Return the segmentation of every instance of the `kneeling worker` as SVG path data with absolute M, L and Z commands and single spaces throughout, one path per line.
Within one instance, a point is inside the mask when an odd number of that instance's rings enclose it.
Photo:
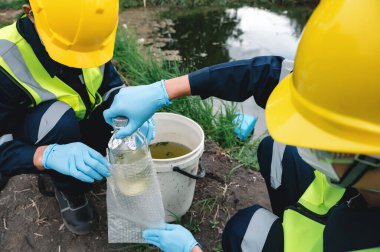
M 249 60 L 236 61 L 205 68 L 188 75 L 144 86 L 123 88 L 116 96 L 112 106 L 103 113 L 108 123 L 114 116 L 127 116 L 131 124 L 119 132 L 121 136 L 130 134 L 158 109 L 170 103 L 170 99 L 188 95 L 199 95 L 203 98 L 213 96 L 232 101 L 242 101 L 253 95 L 258 104 L 266 109 L 266 120 L 271 137 L 264 138 L 257 149 L 260 171 L 266 181 L 273 212 L 256 205 L 239 211 L 227 222 L 222 239 L 223 250 L 228 252 L 243 251 L 352 251 L 374 248 L 370 251 L 379 251 L 380 241 L 380 35 L 380 0 L 353 1 L 349 0 L 323 0 L 319 5 L 308 22 L 302 35 L 295 60 L 294 71 L 290 74 L 285 72 L 289 67 L 289 62 L 280 57 L 259 57 Z M 159 247 L 165 251 L 200 251 L 201 249 L 189 231 L 178 225 L 169 225 L 163 230 L 147 230 L 143 233 L 146 241 Z
M 75 234 L 86 234 L 92 230 L 97 220 L 95 210 L 84 194 L 93 188 L 93 181 L 100 180 L 109 174 L 108 161 L 103 157 L 112 128 L 103 121 L 102 112 L 112 101 L 114 96 L 124 84 L 111 62 L 113 54 L 118 18 L 119 0 L 79 0 L 75 1 L 43 0 L 32 0 L 23 6 L 24 15 L 13 24 L 0 29 L 0 191 L 11 176 L 26 173 L 49 174 L 55 186 L 55 194 L 65 226 Z

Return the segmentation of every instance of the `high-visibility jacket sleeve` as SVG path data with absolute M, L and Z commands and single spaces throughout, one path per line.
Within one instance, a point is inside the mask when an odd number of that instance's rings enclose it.
M 0 150 L 0 172 L 5 173 L 17 170 L 30 171 L 36 169 L 33 164 L 33 159 L 34 153 L 37 147 L 27 144 L 19 140 L 14 139 L 13 131 L 22 123 L 22 119 L 26 113 L 28 106 L 31 102 L 27 95 L 17 87 L 0 71 Z
M 280 76 L 284 58 L 277 56 L 265 56 L 263 57 L 257 57 L 246 60 L 233 61 L 204 68 L 189 74 L 189 78 L 192 95 L 199 95 L 203 99 L 213 96 L 230 101 L 242 102 L 253 95 L 257 104 L 261 107 L 265 108 L 266 103 L 271 93 L 278 83 Z
M 32 102 L 26 93 L 15 84 L 0 70 L 0 156 L 0 172 L 7 174 L 10 173 L 14 174 L 37 171 L 33 164 L 33 157 L 37 147 L 22 141 L 15 134 L 17 127 L 22 125 L 24 119 L 30 109 L 29 106 Z M 98 91 L 103 97 L 107 95 L 107 99 L 103 102 L 112 102 L 114 96 L 124 84 L 116 70 L 111 62 L 105 64 L 103 83 Z

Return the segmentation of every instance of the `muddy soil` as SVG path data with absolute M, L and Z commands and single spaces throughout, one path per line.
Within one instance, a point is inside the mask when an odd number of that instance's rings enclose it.
M 173 42 L 172 34 L 176 32 L 174 28 L 174 22 L 169 19 L 163 19 L 159 18 L 160 13 L 169 10 L 164 7 L 158 7 L 156 8 L 136 8 L 124 10 L 120 16 L 120 24 L 125 28 L 129 29 L 138 36 L 138 42 L 145 48 L 149 48 L 152 55 L 158 59 L 162 59 L 163 58 L 170 61 L 174 60 L 177 61 L 182 60 L 178 50 L 168 50 L 162 49 L 168 44 Z
M 20 175 L 12 178 L 6 187 L 0 194 L 0 245 L 1 251 L 74 251 L 156 251 L 152 248 L 124 244 L 108 244 L 107 237 L 107 229 L 105 184 L 100 184 L 88 195 L 96 207 L 100 217 L 98 228 L 90 234 L 83 236 L 79 236 L 72 234 L 64 227 L 57 204 L 54 198 L 41 195 L 38 189 L 36 175 Z M 267 193 L 263 179 L 258 173 L 243 167 L 236 168 L 239 164 L 233 160 L 222 150 L 213 144 L 208 143 L 202 158 L 202 162 L 207 172 L 205 179 L 197 181 L 193 204 L 189 212 L 182 218 L 181 223 L 193 231 L 196 238 L 202 245 L 206 251 L 219 251 L 221 247 L 220 243 L 222 231 L 228 219 L 240 209 L 257 203 L 269 208 Z
M 37 179 L 35 175 L 20 175 L 12 178 L 4 190 L 0 194 L 0 251 L 68 251 L 72 252 L 95 251 L 160 251 L 152 247 L 127 244 L 109 244 L 107 240 L 107 225 L 105 195 L 105 184 L 98 184 L 89 195 L 99 214 L 99 227 L 90 234 L 83 236 L 78 236 L 71 233 L 64 227 L 55 198 L 40 195 L 37 185 Z M 197 240 L 201 243 L 205 251 L 222 251 L 220 242 L 223 229 L 228 219 L 240 209 L 259 203 L 265 207 L 270 208 L 264 180 L 258 173 L 240 166 L 237 162 L 233 160 L 221 149 L 212 143 L 207 143 L 202 159 L 203 164 L 207 172 L 206 177 L 197 183 L 192 207 L 186 215 L 182 218 L 181 223 L 192 231 Z M 157 10 L 132 9 L 121 13 L 120 21 L 136 31 L 139 37 L 144 44 L 156 35 L 154 26 L 160 21 L 155 21 L 157 16 Z M 0 23 L 4 21 L 9 22 L 17 13 L 0 11 Z M 166 25 L 171 23 L 166 21 Z

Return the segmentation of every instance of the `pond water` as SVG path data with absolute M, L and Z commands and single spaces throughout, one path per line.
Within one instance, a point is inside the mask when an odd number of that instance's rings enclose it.
M 175 18 L 171 17 L 174 22 L 174 29 L 176 32 L 168 35 L 174 40 L 163 49 L 174 50 L 179 50 L 179 53 L 182 57 L 184 65 L 194 68 L 198 68 L 228 61 L 242 59 L 250 58 L 261 55 L 279 55 L 290 59 L 294 58 L 301 32 L 304 25 L 311 12 L 310 8 L 292 8 L 292 10 L 270 9 L 255 7 L 244 6 L 237 8 L 228 8 L 204 10 L 205 9 L 194 9 L 186 11 L 176 11 Z
M 208 66 L 233 60 L 246 59 L 257 56 L 268 55 L 278 55 L 290 59 L 294 59 L 300 36 L 303 28 L 312 11 L 312 8 L 303 7 L 283 9 L 277 7 L 270 9 L 260 7 L 256 7 L 242 6 L 244 7 L 206 10 L 202 9 L 194 9 L 181 12 L 175 11 L 170 13 L 170 17 L 174 22 L 174 33 L 167 33 L 171 42 L 162 49 L 173 50 L 178 50 L 184 66 L 191 69 L 197 69 Z M 257 106 L 253 98 L 249 98 L 238 106 L 238 110 L 246 114 L 253 115 L 258 117 L 255 128 L 253 140 L 266 133 L 265 113 L 263 109 Z M 217 99 L 213 99 L 214 110 L 219 110 L 223 104 Z M 177 16 L 173 18 L 173 13 Z

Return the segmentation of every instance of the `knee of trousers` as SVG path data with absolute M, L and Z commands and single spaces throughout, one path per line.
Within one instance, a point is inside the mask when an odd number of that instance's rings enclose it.
M 70 106 L 65 103 L 58 101 L 53 102 L 49 108 L 42 117 L 41 120 L 40 127 L 38 131 L 38 139 L 36 144 L 48 144 L 55 143 L 62 144 L 69 143 L 81 140 L 80 128 L 78 120 L 75 115 L 74 110 Z
M 270 178 L 272 157 L 273 147 L 274 140 L 270 136 L 266 136 L 260 143 L 258 147 L 257 153 L 257 157 L 260 169 L 261 174 L 264 178 L 266 180 Z
M 251 219 L 257 210 L 263 208 L 257 204 L 252 206 L 238 211 L 227 223 L 224 229 L 222 236 L 222 243 L 224 251 L 242 251 L 237 248 L 241 248 L 241 244 L 246 232 Z
M 268 210 L 258 205 L 253 205 L 251 207 L 241 210 L 231 218 L 231 219 L 227 224 L 223 233 L 222 239 L 222 243 L 224 251 L 230 251 L 234 252 L 241 251 L 263 251 L 263 250 L 267 243 L 268 238 L 271 237 L 270 232 L 274 223 L 278 220 L 278 217 Z M 281 224 L 276 226 L 276 229 L 282 230 Z M 282 251 L 280 248 L 280 250 L 276 249 L 275 251 Z

